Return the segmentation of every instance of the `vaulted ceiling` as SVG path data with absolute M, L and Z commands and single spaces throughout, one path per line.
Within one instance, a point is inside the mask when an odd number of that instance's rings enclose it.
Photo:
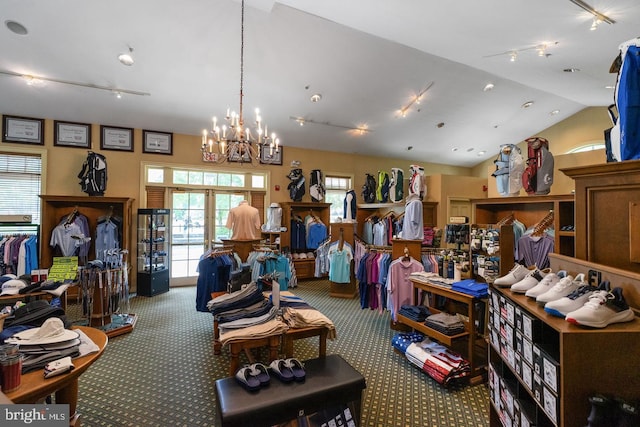
M 472 0 L 450 1 L 408 0 L 389 1 L 371 0 L 246 0 L 244 39 L 244 122 L 252 121 L 257 106 L 270 129 L 276 132 L 284 145 L 394 157 L 470 167 L 494 156 L 501 143 L 517 143 L 588 107 L 611 105 L 616 76 L 608 70 L 622 42 L 640 36 L 640 3 L 636 0 L 587 0 L 590 5 L 616 22 L 601 22 L 596 31 L 590 31 L 594 16 L 569 0 Z M 0 15 L 0 113 L 198 135 L 211 124 L 212 115 L 221 118 L 228 108 L 239 109 L 241 1 L 237 0 L 156 0 L 66 1 L 2 0 Z M 131 48 L 135 64 L 123 66 L 116 57 Z M 9 30 L 6 21 L 21 23 L 29 32 L 23 36 Z M 30 86 L 22 75 L 44 77 Z M 314 94 L 321 94 L 320 102 L 310 101 Z M 122 98 L 114 96 L 115 89 L 122 91 Z M 482 90 L 491 82 L 493 90 Z M 422 91 L 421 103 L 414 102 Z M 367 128 L 366 133 L 350 129 Z

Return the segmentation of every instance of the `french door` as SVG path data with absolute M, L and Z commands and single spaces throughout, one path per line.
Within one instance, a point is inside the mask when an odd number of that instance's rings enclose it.
M 197 267 L 201 257 L 214 243 L 231 237 L 230 229 L 225 228 L 229 210 L 237 205 L 249 195 L 245 192 L 232 192 L 209 189 L 200 190 L 171 189 L 171 275 L 170 286 L 194 285 L 197 281 Z

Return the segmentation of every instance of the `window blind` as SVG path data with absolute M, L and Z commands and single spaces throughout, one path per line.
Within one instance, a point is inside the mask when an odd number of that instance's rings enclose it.
M 0 215 L 21 215 L 28 214 L 32 215 L 32 223 L 36 224 L 40 224 L 40 204 L 42 163 L 40 156 L 34 155 L 14 154 L 0 153 Z

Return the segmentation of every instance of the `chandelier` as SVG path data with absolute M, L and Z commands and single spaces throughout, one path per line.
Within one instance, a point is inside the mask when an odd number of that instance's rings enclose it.
M 245 2 L 242 0 L 241 7 L 241 31 L 239 112 L 231 111 L 228 107 L 221 126 L 216 117 L 213 116 L 211 130 L 204 129 L 202 135 L 202 145 L 201 149 L 203 161 L 221 163 L 227 161 L 245 163 L 272 163 L 281 162 L 280 143 L 275 133 L 269 134 L 267 125 L 263 123 L 259 109 L 255 109 L 255 122 L 253 132 L 249 127 L 245 127 L 243 111 L 244 48 L 244 18 Z

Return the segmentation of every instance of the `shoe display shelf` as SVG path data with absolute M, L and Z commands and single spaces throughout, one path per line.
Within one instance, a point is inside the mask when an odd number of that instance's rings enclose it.
M 451 336 L 429 327 L 421 322 L 417 322 L 400 314 L 397 315 L 397 321 L 437 341 L 462 355 L 471 364 L 470 383 L 474 385 L 486 381 L 486 357 L 487 351 L 486 342 L 482 335 L 484 334 L 484 318 L 480 313 L 479 306 L 484 304 L 483 300 L 464 293 L 459 292 L 426 282 L 410 279 L 413 286 L 413 305 L 425 305 L 433 315 L 442 311 L 459 313 L 462 315 L 465 332 Z M 435 301 L 444 298 L 446 302 L 444 306 L 436 307 Z M 421 295 L 425 297 L 423 302 Z
M 549 314 L 531 298 L 511 292 L 509 288 L 492 287 L 490 291 L 489 328 L 489 356 L 490 426 L 527 425 L 526 421 L 535 426 L 578 427 L 585 426 L 591 409 L 590 398 L 598 394 L 614 396 L 634 402 L 640 395 L 640 359 L 635 355 L 640 354 L 640 320 L 636 317 L 632 322 L 614 323 L 600 329 L 578 326 Z M 549 255 L 553 271 L 565 270 L 573 276 L 582 273 L 596 281 L 610 280 L 612 287 L 621 287 L 628 302 L 637 298 L 640 287 L 640 275 L 574 258 L 553 253 Z
M 169 247 L 169 238 L 168 225 L 171 221 L 169 209 L 138 209 L 137 236 L 137 295 L 150 297 L 169 291 L 170 268 Z

